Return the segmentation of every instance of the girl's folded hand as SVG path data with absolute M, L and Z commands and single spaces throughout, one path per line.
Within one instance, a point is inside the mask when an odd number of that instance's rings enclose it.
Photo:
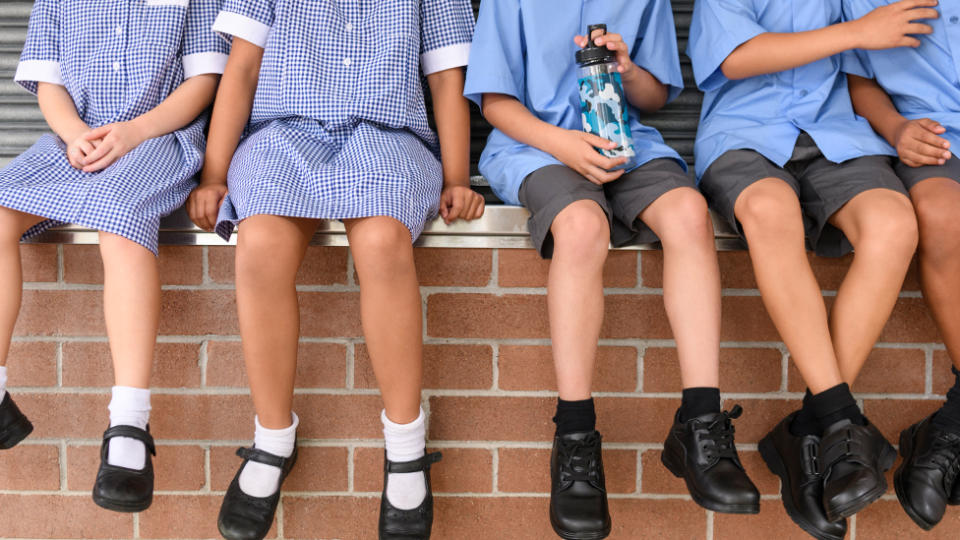
M 442 193 L 439 211 L 441 217 L 444 221 L 448 225 L 457 219 L 472 220 L 482 217 L 484 211 L 485 203 L 483 196 L 478 193 L 473 191 L 469 186 L 458 185 L 454 185 L 445 188 Z
M 89 142 L 99 141 L 92 153 L 86 154 L 82 170 L 89 173 L 100 171 L 108 167 L 142 143 L 146 138 L 136 124 L 132 122 L 120 122 L 102 126 L 88 132 L 81 137 Z
M 227 185 L 223 183 L 201 183 L 190 195 L 186 204 L 188 214 L 195 225 L 208 232 L 213 231 L 217 221 L 219 210 L 227 193 Z
M 95 150 L 99 146 L 100 140 L 89 141 L 83 136 L 86 134 L 81 134 L 67 144 L 66 155 L 71 166 L 77 169 L 83 169 L 85 166 L 85 161 Z

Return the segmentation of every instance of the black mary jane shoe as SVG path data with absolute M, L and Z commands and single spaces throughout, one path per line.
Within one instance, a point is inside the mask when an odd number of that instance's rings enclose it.
M 841 420 L 826 428 L 821 438 L 820 458 L 819 464 L 824 483 L 823 504 L 828 520 L 835 521 L 848 517 L 860 511 L 883 495 L 887 489 L 887 482 L 884 473 L 891 468 L 896 458 L 896 451 L 869 420 L 863 427 L 846 420 Z
M 269 533 L 280 498 L 282 484 L 292 469 L 297 459 L 297 450 L 295 446 L 292 455 L 287 458 L 275 455 L 253 447 L 237 449 L 236 454 L 244 460 L 227 490 L 218 517 L 218 529 L 222 536 L 229 540 L 261 540 Z M 279 468 L 281 475 L 277 491 L 268 497 L 253 497 L 243 492 L 239 485 L 239 477 L 249 460 Z
M 32 424 L 27 418 L 19 409 L 13 400 L 8 390 L 0 403 L 0 449 L 9 449 L 14 447 L 31 433 L 34 429 Z
M 405 462 L 392 462 L 385 458 L 384 473 L 384 488 L 382 493 L 379 520 L 379 540 L 428 540 L 431 535 L 433 516 L 433 499 L 430 476 L 430 467 L 442 458 L 442 454 L 437 452 L 427 454 L 416 460 Z M 426 484 L 426 497 L 416 509 L 404 510 L 395 508 L 387 498 L 386 489 L 389 473 L 412 473 L 423 472 Z
M 895 472 L 894 481 L 897 496 L 903 508 L 915 523 L 925 530 L 930 530 L 942 520 L 948 503 L 960 482 L 960 435 L 947 432 L 933 425 L 932 415 L 900 433 L 900 452 L 904 459 Z
M 128 425 L 120 425 L 109 428 L 104 432 L 101 450 L 101 461 L 92 493 L 93 500 L 99 507 L 119 512 L 139 512 L 147 509 L 152 503 L 154 484 L 154 473 L 151 456 L 156 456 L 154 441 L 149 432 L 149 425 L 146 430 Z M 139 440 L 144 444 L 148 452 L 145 458 L 145 466 L 141 469 L 132 469 L 108 464 L 109 440 L 115 437 L 124 437 Z
M 707 414 L 689 419 L 685 422 L 680 422 L 680 410 L 676 413 L 674 423 L 664 444 L 661 460 L 668 470 L 677 477 L 683 478 L 694 501 L 707 509 L 722 513 L 755 514 L 760 511 L 760 494 L 746 473 L 740 461 L 735 447 L 732 420 L 741 416 L 742 408 L 737 404 L 731 411 Z
M 796 436 L 791 433 L 789 428 L 797 414 L 795 411 L 784 419 L 759 442 L 759 451 L 769 470 L 780 478 L 782 502 L 789 517 L 803 530 L 818 540 L 843 540 L 847 532 L 847 523 L 845 519 L 834 521 L 827 519 L 822 503 L 823 483 L 818 463 L 821 439 L 815 435 Z
M 596 431 L 555 435 L 551 461 L 551 483 L 550 516 L 551 525 L 558 536 L 567 540 L 597 540 L 605 538 L 610 534 L 611 528 L 601 450 L 602 436 Z

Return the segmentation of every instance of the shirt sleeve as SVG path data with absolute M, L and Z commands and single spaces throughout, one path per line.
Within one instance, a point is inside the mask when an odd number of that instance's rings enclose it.
M 683 91 L 684 83 L 679 58 L 673 14 L 669 0 L 654 0 L 648 4 L 647 11 L 642 19 L 637 41 L 633 48 L 632 57 L 635 64 L 647 71 L 668 87 L 668 101 L 675 99 Z
M 721 66 L 726 59 L 737 47 L 759 35 L 768 31 L 760 25 L 750 0 L 699 0 L 695 5 L 687 53 L 692 61 L 696 83 L 701 90 L 708 91 L 717 89 L 729 81 L 722 71 Z
M 231 36 L 240 38 L 262 48 L 266 45 L 270 30 L 274 22 L 275 12 L 275 0 L 223 0 L 223 6 L 214 23 L 213 30 L 225 36 Z
M 464 66 L 468 64 L 475 21 L 470 0 L 422 0 L 421 9 L 421 64 L 423 73 L 427 75 L 448 69 Z
M 185 36 L 182 55 L 183 70 L 185 79 L 203 74 L 223 74 L 230 50 L 230 41 L 213 30 L 213 25 L 222 5 L 220 0 L 194 0 L 190 2 L 187 15 Z
M 36 94 L 39 82 L 63 85 L 64 83 L 61 73 L 59 41 L 60 27 L 60 9 L 58 0 L 37 0 L 34 4 L 30 17 L 26 41 L 15 75 L 14 80 L 29 92 Z
M 466 76 L 464 96 L 482 107 L 482 97 L 484 93 L 496 93 L 510 95 L 523 102 L 524 88 L 524 66 L 523 62 L 524 50 L 522 18 L 518 2 L 514 0 L 483 0 L 475 33 Z
M 845 73 L 856 75 L 865 78 L 871 79 L 875 78 L 875 74 L 866 51 L 859 49 L 843 51 L 840 56 L 840 69 Z M 854 8 L 849 1 L 845 0 L 841 3 L 842 7 L 842 19 L 844 22 L 858 19 L 854 12 Z

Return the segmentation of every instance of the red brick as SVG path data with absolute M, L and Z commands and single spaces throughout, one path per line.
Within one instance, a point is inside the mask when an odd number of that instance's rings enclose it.
M 433 529 L 433 536 L 440 539 L 481 539 L 540 540 L 556 537 L 549 524 L 547 498 L 514 497 L 506 498 L 487 498 L 443 497 L 435 500 L 435 519 Z
M 492 250 L 476 249 L 421 248 L 417 248 L 414 253 L 418 279 L 421 286 L 452 286 L 475 287 L 485 286 L 491 281 L 492 257 Z
M 899 440 L 899 435 L 902 430 L 923 419 L 942 405 L 942 400 L 915 400 L 889 399 L 887 400 L 864 400 L 863 412 L 876 426 L 892 444 L 897 444 Z
M 609 502 L 613 523 L 613 527 L 610 539 L 617 540 L 636 539 L 641 537 L 674 540 L 703 538 L 706 530 L 706 512 L 692 501 L 674 500 L 660 500 L 614 499 Z
M 548 337 L 549 333 L 546 308 L 546 295 L 509 295 L 499 296 L 487 294 L 456 294 L 438 293 L 429 296 L 427 302 L 427 334 L 436 337 L 530 338 Z
M 551 420 L 556 402 L 550 398 L 474 397 L 434 396 L 430 398 L 431 417 L 429 427 L 429 440 L 494 440 L 523 441 L 528 440 L 551 441 L 554 427 Z
M 155 438 L 178 440 L 214 440 L 218 439 L 243 440 L 252 435 L 254 414 L 251 399 L 246 395 L 179 395 L 155 394 L 152 399 L 151 429 Z
M 331 285 L 347 283 L 347 267 L 348 249 L 344 247 L 326 247 L 312 246 L 308 249 L 297 276 L 297 283 L 301 285 Z M 216 283 L 235 284 L 235 247 L 209 247 L 208 251 L 209 273 L 211 280 Z
M 505 249 L 498 252 L 498 284 L 502 287 L 546 287 L 549 269 L 549 261 L 542 259 L 535 250 L 527 250 Z M 604 267 L 603 276 L 604 287 L 611 288 L 628 288 L 637 286 L 637 253 L 633 251 L 610 251 Z
M 359 299 L 359 293 L 348 292 L 344 293 L 327 293 L 301 292 L 299 296 L 301 319 L 301 335 L 305 337 L 361 337 L 362 333 L 360 322 Z
M 499 388 L 507 390 L 557 390 L 551 346 L 527 346 L 501 345 L 498 362 L 499 374 Z M 598 348 L 597 365 L 594 378 L 593 390 L 605 392 L 631 392 L 637 389 L 637 350 L 632 347 L 610 347 L 604 346 Z
M 340 447 L 321 447 L 300 445 L 298 449 L 298 459 L 290 475 L 283 485 L 284 492 L 317 491 L 346 491 L 348 484 L 347 449 Z M 217 446 L 211 448 L 210 462 L 211 472 L 211 489 L 215 491 L 225 491 L 235 475 L 242 461 L 235 453 L 237 446 Z M 249 442 L 243 444 L 249 447 Z
M 810 536 L 799 527 L 795 525 L 787 514 L 780 500 L 762 500 L 759 515 L 740 515 L 716 513 L 714 517 L 714 540 L 741 540 L 747 538 L 775 538 L 779 540 L 809 540 Z M 870 536 L 866 538 L 880 538 Z
M 103 432 L 109 425 L 109 415 L 107 407 L 110 398 L 109 394 L 71 394 L 67 393 L 29 394 L 20 393 L 16 397 L 18 406 L 34 425 L 35 429 L 31 436 L 33 438 L 83 438 L 100 439 Z
M 435 493 L 490 493 L 492 489 L 492 452 L 486 449 L 448 448 L 436 449 L 430 447 L 427 451 L 442 451 L 444 460 L 433 466 L 431 473 L 432 488 Z M 383 448 L 357 447 L 354 454 L 354 492 L 380 492 L 383 488 L 383 465 L 384 453 Z
M 109 344 L 105 342 L 69 342 L 63 344 L 62 380 L 65 387 L 108 387 L 114 384 L 112 363 Z M 170 343 L 165 342 L 156 344 L 151 383 L 152 388 L 168 388 L 199 387 L 200 383 L 199 350 L 201 345 L 193 343 Z
M 921 289 L 919 274 L 916 257 L 915 257 L 911 263 L 906 276 L 902 289 L 904 291 L 920 291 Z
M 434 389 L 490 389 L 493 383 L 492 358 L 492 348 L 488 345 L 425 345 L 423 352 L 424 361 L 423 372 L 423 388 Z M 359 388 L 378 388 L 367 347 L 363 344 L 357 344 L 355 348 L 354 387 Z
M 938 350 L 933 352 L 932 390 L 934 394 L 943 395 L 955 384 L 955 377 L 951 371 L 953 364 L 947 352 Z
M 105 335 L 102 307 L 102 295 L 101 291 L 53 290 L 24 290 L 21 309 L 14 333 L 16 335 L 53 336 Z
M 605 314 L 603 326 L 601 330 L 601 337 L 617 339 L 669 339 L 673 337 L 667 320 L 662 298 L 658 295 L 607 295 L 605 299 Z
M 662 443 L 672 424 L 676 410 L 679 406 L 679 399 L 649 398 L 601 398 L 596 400 L 598 423 L 598 429 L 603 435 L 605 442 L 625 442 Z
M 780 390 L 782 374 L 782 355 L 779 350 L 767 348 L 722 348 L 720 352 L 720 388 L 725 392 L 750 393 L 773 392 Z M 679 392 L 682 388 L 679 362 L 675 348 L 648 348 L 645 353 L 643 363 L 644 382 L 643 387 L 644 392 Z
M 59 460 L 59 450 L 56 446 L 48 445 L 38 445 L 20 444 L 12 449 L 4 450 L 0 465 L 0 489 L 13 491 L 56 490 L 60 489 Z
M 688 494 L 685 482 L 681 479 L 674 476 L 661 464 L 661 450 L 647 450 L 641 456 L 642 463 L 641 484 L 642 493 L 665 494 Z M 762 495 L 772 495 L 779 494 L 779 479 L 769 471 L 757 451 L 738 449 L 738 454 L 750 478 L 755 484 Z
M 857 537 L 872 539 L 921 540 L 954 540 L 960 536 L 960 512 L 954 507 L 949 507 L 942 521 L 932 531 L 925 531 L 918 527 L 907 515 L 896 500 L 881 500 L 871 505 L 857 515 Z
M 768 315 L 759 296 L 723 296 L 722 307 L 723 313 L 722 318 L 721 337 L 722 341 L 780 341 L 780 337 Z
M 300 342 L 298 350 L 297 377 L 296 382 L 298 388 L 341 388 L 345 387 L 346 371 L 346 345 L 332 343 Z M 240 387 L 245 388 L 249 386 L 240 341 L 210 341 L 207 348 L 207 372 L 206 387 Z
M 285 496 L 282 500 L 283 505 L 284 537 L 294 539 L 336 538 L 342 540 L 355 540 L 373 538 L 376 533 L 380 497 L 307 497 Z M 433 536 L 439 538 L 445 538 L 437 533 L 435 520 Z
M 58 250 L 56 245 L 32 244 L 22 244 L 20 248 L 21 254 L 21 263 L 23 279 L 26 282 L 53 282 L 57 281 L 58 273 Z
M 857 393 L 923 393 L 925 386 L 925 352 L 919 349 L 899 349 L 880 348 L 872 350 L 860 374 L 854 384 L 852 390 Z M 788 368 L 788 389 L 792 392 L 803 392 L 806 386 L 795 363 L 791 361 Z
M 57 365 L 56 360 L 57 344 L 50 342 L 13 342 L 8 357 L 8 386 L 17 387 L 57 386 Z
M 736 429 L 736 440 L 737 444 L 750 443 L 756 443 L 771 430 L 785 417 L 792 412 L 800 408 L 800 400 L 768 399 L 726 399 L 723 407 L 729 410 L 736 404 L 740 404 L 744 410 L 743 415 L 738 419 L 734 421 Z
M 140 515 L 140 538 L 220 538 L 216 519 L 223 499 L 222 495 L 157 495 L 154 499 L 150 509 Z M 276 538 L 276 523 L 267 536 Z
M 929 342 L 937 342 L 941 340 L 935 324 L 926 307 L 923 298 L 899 298 L 892 315 L 881 334 L 879 341 L 884 342 L 901 342 L 906 343 Z
M 160 335 L 177 335 L 238 334 L 235 294 L 233 290 L 165 290 L 162 295 L 160 326 Z
M 0 529 L 7 538 L 60 538 L 64 539 L 77 538 L 131 538 L 133 534 L 133 515 L 102 510 L 92 502 L 89 492 L 76 495 L 40 495 L 18 494 L 0 495 Z
M 548 494 L 550 490 L 550 463 L 551 449 L 500 448 L 499 455 L 498 489 L 503 492 L 516 493 L 535 493 Z M 627 494 L 637 492 L 637 454 L 636 450 L 604 449 L 603 454 L 604 469 L 607 489 L 610 494 Z
M 294 410 L 299 411 L 300 423 L 298 434 L 302 439 L 382 439 L 382 425 L 379 418 L 383 407 L 382 401 L 379 395 L 336 395 L 300 394 L 295 397 Z M 244 426 L 252 425 L 252 417 L 249 417 Z
M 160 491 L 193 491 L 202 489 L 205 483 L 204 449 L 198 446 L 170 445 L 161 444 L 157 445 L 157 455 L 152 459 L 155 472 L 155 490 Z M 100 444 L 95 445 L 71 446 L 67 447 L 67 488 L 72 491 L 88 491 L 92 488 L 100 462 Z
M 165 285 L 187 285 L 198 284 L 202 282 L 202 248 L 197 246 L 161 246 L 159 251 L 160 255 L 158 263 L 160 271 L 161 283 Z M 102 284 L 104 278 L 99 246 L 93 245 L 64 245 L 64 280 L 68 283 L 91 284 Z

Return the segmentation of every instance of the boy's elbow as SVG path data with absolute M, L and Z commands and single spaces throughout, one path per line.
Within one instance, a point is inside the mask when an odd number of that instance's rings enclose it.
M 741 80 L 749 77 L 744 68 L 738 61 L 732 57 L 729 57 L 721 64 L 720 69 L 725 78 L 731 80 Z

